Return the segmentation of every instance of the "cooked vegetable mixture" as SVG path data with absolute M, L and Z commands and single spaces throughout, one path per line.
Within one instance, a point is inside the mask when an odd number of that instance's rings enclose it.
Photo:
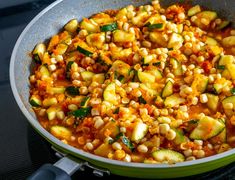
M 70 20 L 58 34 L 53 36 L 47 44 L 39 43 L 32 52 L 32 58 L 36 65 L 30 78 L 31 87 L 30 94 L 30 102 L 42 126 L 61 141 L 77 148 L 106 158 L 130 162 L 157 163 L 174 163 L 198 159 L 220 153 L 235 147 L 235 31 L 230 26 L 230 22 L 219 18 L 216 12 L 204 9 L 198 5 L 192 6 L 181 4 L 175 4 L 163 9 L 156 0 L 152 4 L 138 7 L 131 5 L 118 10 L 108 10 L 94 15 L 79 22 L 75 19 Z

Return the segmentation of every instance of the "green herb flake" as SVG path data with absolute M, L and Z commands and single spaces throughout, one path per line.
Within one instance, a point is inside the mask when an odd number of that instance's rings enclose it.
M 187 122 L 190 124 L 197 124 L 198 122 L 198 120 L 197 119 L 193 119 Z
M 134 150 L 134 146 L 130 140 L 125 136 L 121 136 L 123 137 L 121 138 L 124 145 L 125 144 L 132 152 Z
M 122 82 L 124 81 L 125 77 L 122 75 L 121 74 L 118 78 L 119 81 Z
M 235 95 L 235 88 L 233 88 L 229 91 L 234 95 Z
M 83 118 L 87 116 L 91 113 L 91 107 L 87 107 L 85 108 L 81 108 L 76 110 L 70 113 L 72 114 L 72 115 L 79 118 Z
M 225 68 L 225 65 L 219 65 L 218 64 L 217 69 L 222 70 L 226 69 Z
M 109 144 L 111 144 L 119 140 L 120 138 L 122 142 L 125 146 L 126 145 L 132 152 L 134 150 L 134 146 L 132 142 L 127 138 L 129 137 L 126 137 L 123 133 L 119 133 L 114 139 L 109 140 Z
M 114 139 L 110 139 L 109 142 L 109 144 L 111 144 L 117 141 L 123 136 L 125 135 L 122 133 L 120 133 L 117 135 L 116 136 Z
M 114 110 L 113 114 L 118 114 L 119 112 L 119 107 L 118 107 Z
M 65 91 L 68 95 L 73 96 L 79 95 L 79 88 L 74 86 L 70 86 L 66 87 L 66 90 Z
M 163 23 L 159 23 L 155 24 L 152 24 L 148 25 L 148 28 L 149 30 L 160 29 L 163 27 Z
M 144 99 L 141 95 L 138 99 L 141 104 L 146 104 L 147 103 L 145 99 Z
M 161 64 L 161 62 L 157 62 L 152 64 L 154 65 L 152 66 L 160 66 Z

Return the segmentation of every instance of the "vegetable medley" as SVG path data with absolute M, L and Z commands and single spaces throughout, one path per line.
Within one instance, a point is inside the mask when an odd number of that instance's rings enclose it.
M 138 7 L 131 5 L 118 10 L 108 10 L 94 15 L 79 22 L 75 19 L 70 20 L 58 34 L 53 36 L 47 44 L 38 43 L 32 53 L 32 59 L 36 64 L 30 79 L 31 86 L 30 95 L 30 102 L 42 126 L 52 134 L 63 142 L 88 152 L 111 159 L 129 162 L 158 163 L 174 163 L 202 158 L 220 153 L 235 147 L 235 31 L 230 26 L 230 22 L 219 18 L 216 12 L 204 9 L 198 5 L 192 6 L 181 4 L 175 4 L 163 9 L 156 0 L 152 4 Z

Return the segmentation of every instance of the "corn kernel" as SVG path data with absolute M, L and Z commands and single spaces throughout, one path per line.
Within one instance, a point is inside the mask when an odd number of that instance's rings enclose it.
M 142 144 L 138 146 L 137 149 L 140 153 L 144 153 L 148 152 L 148 147 L 146 145 Z
M 201 94 L 200 97 L 200 102 L 203 103 L 207 103 L 208 102 L 208 98 L 206 94 Z

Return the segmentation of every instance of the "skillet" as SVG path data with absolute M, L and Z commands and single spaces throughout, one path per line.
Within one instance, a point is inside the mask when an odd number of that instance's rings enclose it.
M 65 144 L 53 136 L 42 127 L 37 120 L 35 115 L 28 101 L 29 97 L 29 83 L 28 78 L 31 72 L 32 65 L 32 61 L 28 54 L 30 53 L 35 45 L 40 42 L 44 42 L 49 39 L 52 35 L 58 33 L 65 23 L 74 18 L 80 20 L 84 17 L 88 17 L 94 14 L 107 9 L 117 9 L 130 4 L 137 6 L 151 2 L 147 0 L 98 0 L 58 0 L 45 9 L 34 18 L 24 30 L 17 41 L 11 56 L 10 69 L 10 78 L 12 90 L 15 98 L 20 108 L 33 128 L 65 156 L 58 162 L 54 166 L 50 165 L 46 165 L 41 168 L 39 173 L 33 174 L 29 179 L 45 179 L 69 178 L 68 174 L 71 174 L 78 169 L 86 165 L 94 167 L 97 174 L 102 176 L 102 173 L 111 173 L 129 177 L 148 178 L 168 178 L 181 177 L 203 173 L 226 165 L 235 161 L 235 149 L 230 150 L 223 153 L 202 159 L 179 163 L 174 165 L 162 164 L 127 163 L 101 157 L 88 153 Z M 235 23 L 235 14 L 234 10 L 235 4 L 234 0 L 194 0 L 189 3 L 198 4 L 215 11 L 221 16 Z M 178 2 L 182 2 L 182 0 L 177 1 L 167 0 L 162 0 L 161 4 L 165 6 Z

